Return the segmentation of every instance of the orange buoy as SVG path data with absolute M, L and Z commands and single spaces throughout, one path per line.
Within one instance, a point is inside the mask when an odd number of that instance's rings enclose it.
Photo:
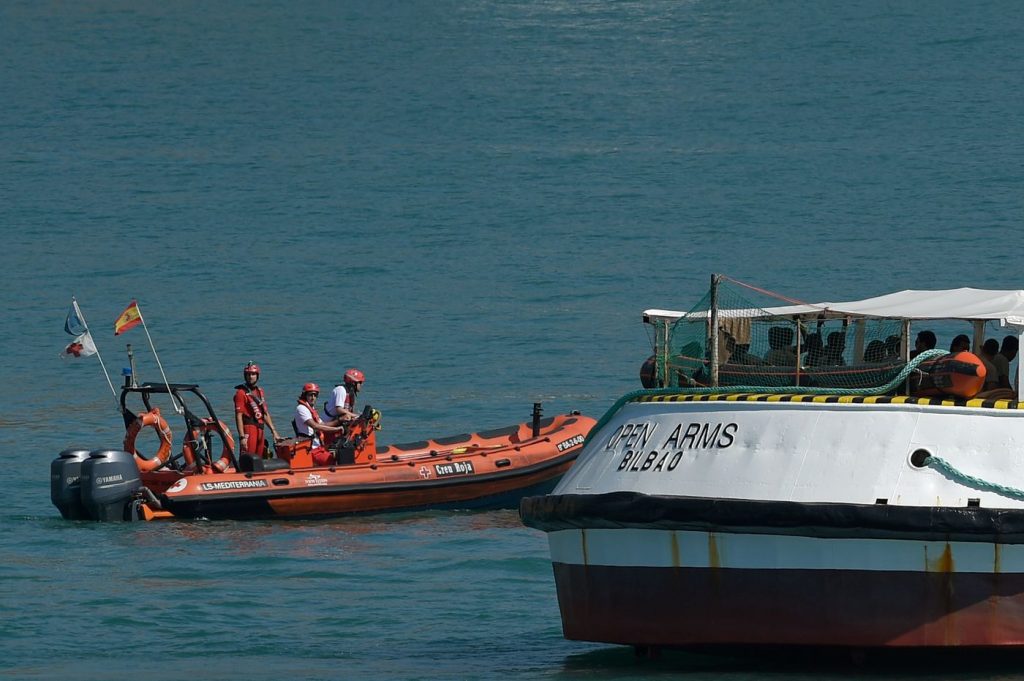
M 934 387 L 942 393 L 970 399 L 982 390 L 987 372 L 983 362 L 975 355 L 966 351 L 955 353 L 947 355 L 936 360 L 929 371 L 929 376 Z
M 643 362 L 640 371 L 640 379 L 642 386 L 646 389 L 658 388 L 656 371 L 657 371 L 655 355 L 652 355 Z

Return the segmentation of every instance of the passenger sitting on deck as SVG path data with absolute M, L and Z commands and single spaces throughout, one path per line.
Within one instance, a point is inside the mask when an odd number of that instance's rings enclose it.
M 895 361 L 900 359 L 900 336 L 896 335 L 889 335 L 884 342 L 884 354 L 886 360 Z
M 970 351 L 970 338 L 964 334 L 960 334 L 952 340 L 949 349 L 950 353 L 955 353 L 967 351 Z
M 910 358 L 913 359 L 918 355 L 924 351 L 934 349 L 937 344 L 937 338 L 934 332 L 930 330 L 923 330 L 917 334 L 915 341 L 915 348 L 910 354 Z
M 794 333 L 792 328 L 784 327 L 771 327 L 768 331 L 769 350 L 765 357 L 765 363 L 769 365 L 782 366 L 792 366 L 797 364 L 797 358 L 793 345 Z
M 315 449 L 321 445 L 318 433 L 332 433 L 344 430 L 340 426 L 324 423 L 314 406 L 319 393 L 319 386 L 315 383 L 305 383 L 299 397 L 293 421 L 293 427 L 298 437 L 304 436 L 313 438 L 312 444 Z
M 729 336 L 727 342 L 732 344 L 731 353 L 728 361 L 733 364 L 746 365 L 762 365 L 763 361 L 758 357 L 749 352 L 749 344 L 745 343 L 737 343 Z
M 864 354 L 864 361 L 867 363 L 876 363 L 884 361 L 886 359 L 885 352 L 885 345 L 883 341 L 876 339 L 869 342 Z
M 1019 348 L 1019 340 L 1017 336 L 1013 335 L 1007 335 L 1003 339 L 999 353 L 1006 361 L 1007 368 L 1006 375 L 1007 376 L 1006 385 L 1001 385 L 998 387 L 1011 388 L 1009 380 L 1009 364 L 1017 356 Z
M 809 367 L 814 367 L 821 366 L 824 362 L 825 350 L 820 333 L 814 332 L 807 335 L 805 340 L 806 348 L 806 354 L 805 365 Z
M 986 368 L 986 376 L 983 391 L 993 390 L 1000 387 L 1000 377 L 999 368 L 995 359 L 999 351 L 999 343 L 996 339 L 990 338 L 983 343 L 979 356 Z
M 841 366 L 845 365 L 844 354 L 846 337 L 844 332 L 837 332 L 829 333 L 827 338 L 827 342 L 824 350 L 823 365 L 828 366 Z
M 1011 384 L 1009 379 L 1010 373 L 1010 357 L 1000 350 L 999 342 L 995 339 L 986 340 L 986 347 L 991 341 L 995 346 L 995 352 L 991 358 L 991 360 L 995 368 L 995 372 L 996 388 L 1011 389 Z M 1006 338 L 1013 338 L 1011 335 Z M 1004 338 L 1004 346 L 1006 342 Z

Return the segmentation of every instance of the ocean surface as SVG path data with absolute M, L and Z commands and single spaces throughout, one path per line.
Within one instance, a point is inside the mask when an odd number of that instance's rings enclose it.
M 116 386 L 131 343 L 142 381 L 161 377 L 143 327 L 114 338 L 113 321 L 136 298 L 169 381 L 199 383 L 225 419 L 244 363 L 258 361 L 272 411 L 285 428 L 303 382 L 332 386 L 351 365 L 368 375 L 361 400 L 383 411 L 382 444 L 525 422 L 539 400 L 548 415 L 577 409 L 596 418 L 632 388 L 651 343 L 640 316 L 645 308 L 689 309 L 716 271 L 804 301 L 859 298 L 906 288 L 1021 288 L 1024 192 L 1024 4 L 1016 0 L 835 2 L 658 0 L 197 2 L 8 0 L 0 5 L 0 572 L 0 677 L 23 679 L 723 679 L 1019 679 L 1024 665 L 898 667 L 715 660 L 680 654 L 636 660 L 630 648 L 566 641 L 562 636 L 545 536 L 520 525 L 516 511 L 407 513 L 310 522 L 205 522 L 98 524 L 63 521 L 48 498 L 48 464 L 63 448 L 118 446 L 124 431 L 97 358 L 62 361 L 65 315 L 75 295 Z

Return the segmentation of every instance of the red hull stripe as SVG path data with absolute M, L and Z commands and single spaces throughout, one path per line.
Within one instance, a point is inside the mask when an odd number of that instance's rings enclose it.
M 554 571 L 565 636 L 569 639 L 646 646 L 765 645 L 886 647 L 945 646 L 1024 646 L 1024 575 L 938 572 L 890 572 L 843 570 L 821 570 L 658 568 L 555 564 Z

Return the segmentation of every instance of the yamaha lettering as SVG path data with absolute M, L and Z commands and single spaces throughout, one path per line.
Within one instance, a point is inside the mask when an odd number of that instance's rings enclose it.
M 438 477 L 465 475 L 473 474 L 475 472 L 471 461 L 456 461 L 448 463 L 442 463 L 434 465 L 435 472 Z
M 644 447 L 649 441 L 657 424 L 625 424 L 618 429 L 610 439 L 606 449 L 612 449 L 621 442 L 627 447 L 618 465 L 617 471 L 644 472 L 671 472 L 679 465 L 686 451 L 726 449 L 734 444 L 738 427 L 736 423 L 698 423 L 678 424 L 660 447 L 648 449 Z M 629 446 L 630 441 L 639 447 Z
M 202 483 L 199 488 L 204 491 L 217 491 L 268 487 L 267 481 L 262 479 L 255 479 L 253 480 L 238 480 Z

